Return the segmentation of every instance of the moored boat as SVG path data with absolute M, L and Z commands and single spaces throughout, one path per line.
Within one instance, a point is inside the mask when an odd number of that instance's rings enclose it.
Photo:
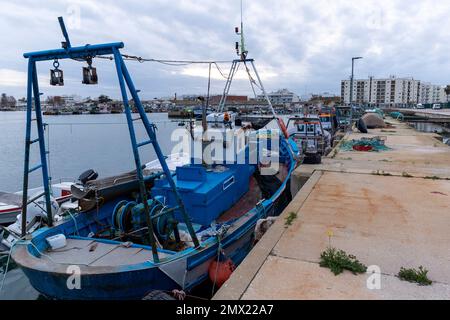
M 22 199 L 22 192 L 8 193 L 10 192 L 0 192 L 0 225 L 5 225 L 10 224 L 16 221 L 17 215 L 21 213 Z M 62 181 L 52 185 L 52 189 L 53 195 L 58 203 L 61 203 L 69 199 L 71 195 L 70 191 L 71 187 L 74 182 L 70 181 Z M 29 189 L 29 194 L 34 195 L 39 194 L 43 192 L 43 187 Z
M 278 130 L 263 129 L 251 132 L 240 147 L 224 139 L 233 127 L 229 114 L 219 109 L 219 116 L 209 123 L 216 126 L 223 139 L 210 139 L 207 118 L 203 119 L 203 135 L 192 134 L 189 163 L 177 166 L 174 173 L 168 166 L 167 160 L 160 148 L 155 125 L 148 119 L 123 58 L 119 51 L 124 43 L 80 46 L 62 49 L 24 54 L 26 58 L 38 60 L 78 58 L 87 60 L 89 69 L 96 54 L 113 55 L 123 100 L 136 168 L 137 190 L 112 194 L 71 189 L 79 205 L 65 207 L 62 213 L 67 219 L 56 221 L 50 218 L 48 225 L 32 233 L 30 239 L 17 241 L 11 249 L 11 256 L 22 269 L 34 288 L 47 297 L 62 299 L 140 299 L 153 290 L 192 290 L 210 277 L 213 284 L 217 284 L 217 272 L 211 267 L 222 255 L 235 266 L 240 263 L 252 247 L 255 227 L 259 219 L 279 214 L 290 200 L 290 177 L 297 164 L 295 143 L 287 136 L 280 118 L 277 122 L 283 134 Z M 139 148 L 149 144 L 153 146 L 162 170 L 153 174 L 150 182 L 144 175 L 145 170 L 141 165 Z M 246 50 L 239 60 L 233 60 L 232 69 L 240 63 L 251 63 L 274 117 L 275 113 L 261 83 L 252 59 L 246 59 Z M 137 143 L 134 121 L 142 121 L 149 140 Z M 52 203 L 46 193 L 46 215 L 52 217 Z M 133 97 L 135 111 L 140 117 L 133 116 L 126 89 Z M 27 129 L 29 133 L 32 107 L 30 96 L 28 106 Z M 40 99 L 35 95 L 36 117 L 40 119 Z M 61 17 L 60 24 L 67 43 L 70 43 Z M 40 167 L 45 180 L 47 169 L 45 161 Z M 45 143 L 41 143 L 41 159 L 45 160 Z M 37 87 L 37 79 L 30 78 L 29 87 Z M 25 163 L 28 170 L 29 149 L 25 150 Z M 220 106 L 224 109 L 228 84 Z M 200 142 L 200 158 L 196 154 L 195 145 Z M 36 170 L 32 167 L 24 176 L 24 185 L 27 185 L 27 173 Z M 21 220 L 27 221 L 26 206 Z M 217 158 L 217 153 L 227 154 L 225 158 Z M 226 83 L 231 85 L 233 71 Z M 35 66 L 31 65 L 29 72 L 33 73 Z M 38 127 L 41 139 L 43 131 Z M 207 150 L 213 152 L 206 156 Z M 80 205 L 84 201 L 86 206 Z
M 162 218 L 172 207 L 171 191 L 166 179 L 157 180 L 151 192 L 156 195 L 149 203 L 154 218 L 154 229 L 161 246 L 157 248 L 159 261 L 154 260 L 151 247 L 146 240 L 145 224 L 142 213 L 143 207 L 127 196 L 105 203 L 101 208 L 79 213 L 73 219 L 69 219 L 51 228 L 43 228 L 35 232 L 31 241 L 20 243 L 14 248 L 12 257 L 26 274 L 34 288 L 48 297 L 62 299 L 140 299 L 150 291 L 180 289 L 189 291 L 208 279 L 209 267 L 219 253 L 223 253 L 237 266 L 252 248 L 255 224 L 260 219 L 279 214 L 289 200 L 289 178 L 296 165 L 287 140 L 280 139 L 280 166 L 276 175 L 263 176 L 256 165 L 216 165 L 207 169 L 200 165 L 190 165 L 178 168 L 175 177 L 178 189 L 186 192 L 181 196 L 185 202 L 200 244 L 195 246 L 179 213 L 175 212 L 171 219 L 175 219 L 181 240 L 177 243 L 175 229 L 170 224 L 170 219 Z M 48 238 L 63 234 L 67 244 L 62 248 L 53 250 L 49 245 Z M 80 289 L 74 289 L 67 285 L 73 277 L 73 269 L 80 272 Z M 193 173 L 200 174 L 198 178 L 193 177 Z M 205 200 L 208 205 L 201 205 Z M 141 224 L 134 222 L 140 220 Z

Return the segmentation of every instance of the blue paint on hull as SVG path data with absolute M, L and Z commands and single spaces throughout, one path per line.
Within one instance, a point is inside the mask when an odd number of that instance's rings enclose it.
M 47 297 L 61 299 L 91 300 L 114 299 L 140 299 L 153 290 L 167 290 L 180 289 L 181 286 L 151 262 L 147 262 L 133 265 L 95 268 L 84 266 L 89 272 L 81 272 L 81 289 L 68 290 L 67 282 L 70 274 L 65 273 L 65 269 L 69 265 L 63 265 L 44 260 L 28 241 L 23 245 L 19 245 L 12 255 L 29 279 L 33 287 Z M 295 167 L 295 162 L 290 152 L 282 149 L 281 157 L 286 157 L 286 162 L 289 166 L 288 176 L 279 189 L 270 199 L 265 200 L 242 217 L 228 223 L 235 224 L 236 228 L 225 235 L 220 244 L 226 254 L 236 265 L 240 264 L 252 248 L 254 228 L 258 220 L 274 214 L 274 205 L 286 187 L 290 176 Z M 191 248 L 180 252 L 167 252 L 170 256 L 167 262 L 177 260 L 180 270 L 185 273 L 186 280 L 182 289 L 189 292 L 208 278 L 208 268 L 211 261 L 216 258 L 219 246 L 217 238 L 212 237 L 202 243 L 203 247 L 198 249 Z M 32 243 L 42 252 L 46 250 L 45 237 L 59 233 L 71 235 L 78 231 L 84 238 L 88 232 L 94 231 L 99 226 L 92 222 L 93 217 L 105 222 L 112 217 L 110 213 L 115 204 L 123 199 L 118 199 L 103 206 L 100 215 L 94 212 L 84 214 L 77 216 L 77 227 L 71 219 L 58 226 L 51 228 L 43 228 L 34 233 Z M 99 242 L 114 243 L 113 241 L 96 239 Z M 163 261 L 161 265 L 167 263 Z

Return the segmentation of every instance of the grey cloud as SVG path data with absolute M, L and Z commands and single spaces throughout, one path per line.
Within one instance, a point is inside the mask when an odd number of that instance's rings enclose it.
M 363 55 L 365 59 L 357 62 L 357 75 L 363 77 L 368 75 L 385 76 L 392 74 L 410 76 L 443 85 L 449 82 L 446 70 L 450 67 L 448 56 L 450 45 L 447 40 L 450 27 L 449 13 L 450 3 L 436 0 L 411 1 L 391 0 L 372 1 L 328 0 L 301 1 L 289 0 L 244 1 L 245 29 L 249 49 L 259 68 L 275 72 L 278 76 L 264 79 L 268 91 L 286 87 L 299 93 L 310 91 L 339 93 L 340 80 L 349 77 L 351 56 Z M 60 1 L 52 0 L 38 1 L 26 0 L 22 1 L 2 0 L 0 15 L 1 40 L 4 46 L 0 55 L 0 69 L 26 71 L 26 61 L 22 57 L 23 52 L 57 47 L 62 39 L 56 17 L 67 14 L 69 6 L 78 6 L 81 11 L 81 29 L 69 30 L 73 44 L 119 41 L 127 43 L 124 52 L 148 57 L 174 59 L 205 59 L 230 60 L 235 58 L 234 43 L 237 39 L 232 29 L 239 23 L 239 1 L 188 0 L 118 1 L 107 0 L 99 1 Z M 199 93 L 206 90 L 206 78 L 182 75 L 180 69 L 151 63 L 141 64 L 128 62 L 137 86 L 141 88 L 145 98 L 184 93 Z M 87 87 L 76 81 L 64 88 L 46 88 L 45 94 L 76 93 L 93 96 L 103 93 L 119 97 L 113 65 L 106 61 L 96 61 L 101 81 L 100 87 Z M 71 78 L 80 77 L 81 64 L 66 61 L 61 65 Z M 0 91 L 20 96 L 26 93 L 22 87 L 0 87 Z M 251 93 L 249 84 L 239 80 L 232 88 L 237 92 Z M 218 94 L 221 90 L 223 81 L 214 80 L 213 89 Z M 47 75 L 50 63 L 39 65 L 40 74 Z

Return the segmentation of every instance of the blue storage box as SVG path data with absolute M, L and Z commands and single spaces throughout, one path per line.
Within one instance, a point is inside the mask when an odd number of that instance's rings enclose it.
M 207 170 L 203 165 L 189 165 L 176 168 L 176 175 L 174 178 L 175 183 L 192 222 L 207 226 L 224 212 L 231 208 L 248 190 L 249 186 L 249 180 L 255 169 L 253 165 L 241 165 L 234 164 L 217 166 Z M 171 207 L 177 206 L 175 197 L 166 178 L 155 180 L 155 184 L 151 192 L 153 196 L 161 196 L 165 198 L 165 204 Z M 180 222 L 184 221 L 178 209 L 174 214 Z

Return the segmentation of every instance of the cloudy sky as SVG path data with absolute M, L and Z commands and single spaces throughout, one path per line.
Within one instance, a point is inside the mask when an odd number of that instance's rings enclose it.
M 268 92 L 285 87 L 299 94 L 329 92 L 340 94 L 340 80 L 350 77 L 351 56 L 364 56 L 357 64 L 356 75 L 360 77 L 374 76 L 383 77 L 391 75 L 406 76 L 443 85 L 450 83 L 450 41 L 450 0 L 429 0 L 244 0 L 245 30 L 250 57 L 254 57 Z M 239 0 L 218 1 L 214 0 L 129 0 L 125 1 L 95 0 L 58 1 L 54 0 L 0 0 L 0 91 L 20 97 L 25 95 L 26 61 L 21 55 L 25 52 L 59 47 L 62 37 L 57 20 L 57 16 L 65 16 L 73 46 L 78 45 L 121 41 L 125 43 L 124 53 L 150 58 L 173 59 L 230 60 L 235 58 L 234 42 L 238 40 L 233 30 L 240 22 Z M 128 66 L 144 98 L 174 95 L 205 93 L 207 84 L 207 65 L 174 67 L 153 63 L 140 63 L 129 61 Z M 53 88 L 48 85 L 50 62 L 40 63 L 38 67 L 41 80 L 41 90 L 45 95 L 78 94 L 85 96 L 96 96 L 102 93 L 115 97 L 119 96 L 112 62 L 95 60 L 100 82 L 99 86 L 81 86 L 81 63 L 72 61 L 60 62 L 65 74 L 66 87 Z M 235 94 L 250 94 L 251 88 L 241 73 L 231 89 Z M 225 81 L 216 70 L 213 70 L 212 93 L 220 93 Z M 223 63 L 222 68 L 227 74 L 229 65 Z

